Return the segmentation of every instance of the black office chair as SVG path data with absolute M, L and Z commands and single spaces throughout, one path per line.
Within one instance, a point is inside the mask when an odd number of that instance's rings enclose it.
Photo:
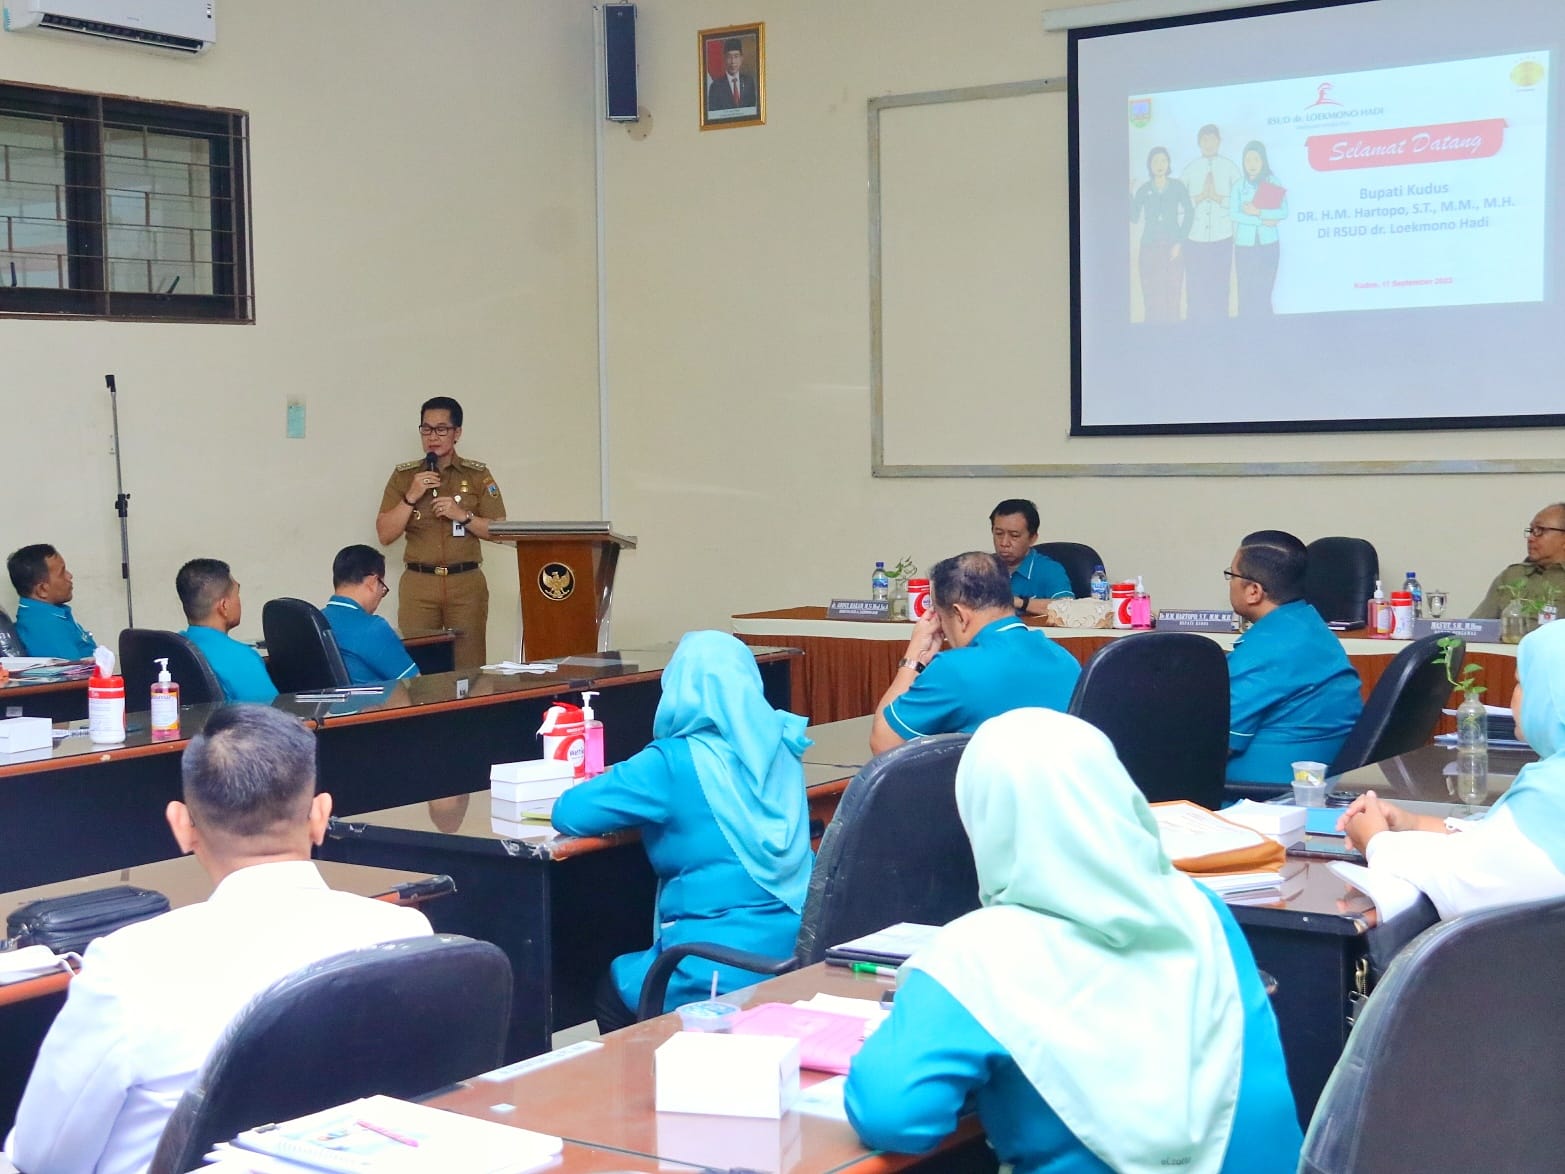
M 1565 1015 L 1560 1014 L 1560 992 L 1565 989 L 1565 900 L 1503 908 L 1456 918 L 1426 931 L 1396 958 L 1360 1015 L 1320 1100 L 1306 1135 L 1300 1171 L 1309 1174 L 1467 1174 L 1474 1171 L 1540 1172 L 1560 1170 L 1565 1147 Z
M 147 1174 L 174 1174 L 198 1168 L 210 1146 L 258 1124 L 282 1121 L 375 1093 L 410 1099 L 499 1065 L 511 1010 L 512 976 L 505 954 L 495 945 L 450 934 L 413 938 L 348 952 L 316 962 L 282 979 L 251 1001 L 233 1020 L 167 1122 Z
M 1399 653 L 1378 680 L 1357 722 L 1328 768 L 1332 776 L 1412 750 L 1429 742 L 1453 689 L 1440 656 L 1439 635 L 1430 635 L 1411 642 Z M 1459 639 L 1453 653 L 1453 664 L 1461 665 L 1466 643 Z
M 128 628 L 121 631 L 119 638 L 119 666 L 125 685 L 128 710 L 143 709 L 149 702 L 150 690 L 159 670 L 154 660 L 167 657 L 170 674 L 180 687 L 181 705 L 223 703 L 226 695 L 202 652 L 186 637 L 173 631 Z
M 1379 576 L 1378 555 L 1373 545 L 1362 538 L 1336 536 L 1317 539 L 1307 545 L 1304 597 L 1327 622 L 1342 622 L 1363 625 L 1366 619 L 1366 606 L 1374 591 L 1375 582 Z M 1390 585 L 1385 587 L 1389 599 Z
M 1096 567 L 1104 565 L 1102 559 L 1094 549 L 1087 545 L 1073 542 L 1046 542 L 1033 545 L 1032 549 L 1060 563 L 1065 569 L 1076 598 L 1091 598 L 1090 579 Z
M 954 792 L 956 769 L 970 735 L 952 734 L 914 739 L 872 759 L 851 781 L 822 840 L 815 863 L 793 956 L 779 959 L 707 943 L 686 943 L 662 952 L 646 975 L 638 1004 L 638 1019 L 662 1014 L 669 980 L 681 959 L 691 955 L 762 974 L 777 975 L 823 960 L 827 948 L 903 921 L 941 925 L 979 907 L 978 885 L 970 845 L 957 811 Z
M 350 686 L 352 682 L 331 629 L 322 612 L 307 601 L 286 597 L 266 601 L 262 611 L 262 626 L 266 644 L 268 672 L 279 691 L 286 693 Z
M 1067 711 L 1104 731 L 1133 781 L 1150 802 L 1185 799 L 1213 810 L 1221 805 L 1228 753 L 1229 685 L 1226 655 L 1214 641 L 1194 633 L 1144 632 L 1109 642 L 1089 659 L 1078 680 Z
M 27 653 L 14 622 L 4 609 L 0 609 L 0 657 L 25 657 Z

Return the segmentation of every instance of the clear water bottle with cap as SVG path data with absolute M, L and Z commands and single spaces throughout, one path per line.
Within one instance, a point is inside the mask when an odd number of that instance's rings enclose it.
M 883 561 L 877 561 L 872 575 L 871 588 L 871 599 L 875 601 L 886 601 L 889 596 L 889 577 L 886 571 Z
M 1110 585 L 1103 565 L 1095 566 L 1090 579 L 1090 594 L 1093 599 L 1104 601 L 1108 601 L 1110 592 Z
M 1406 575 L 1402 590 L 1410 594 L 1412 598 L 1413 614 L 1414 619 L 1423 619 L 1423 590 L 1415 571 L 1409 570 Z

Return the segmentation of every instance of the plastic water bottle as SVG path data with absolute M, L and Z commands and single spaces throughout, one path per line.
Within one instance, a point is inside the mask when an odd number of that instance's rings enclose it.
M 1103 565 L 1095 566 L 1090 579 L 1090 594 L 1093 599 L 1108 601 L 1110 593 L 1110 585 Z
M 1458 760 L 1457 796 L 1462 802 L 1471 806 L 1481 803 L 1488 793 L 1488 761 L 1487 714 L 1478 694 L 1470 693 L 1465 696 L 1456 712 Z
M 875 601 L 886 601 L 889 596 L 889 578 L 885 569 L 883 561 L 877 561 L 872 575 L 871 592 L 871 599 Z
M 1412 595 L 1413 619 L 1422 619 L 1423 589 L 1416 576 L 1416 572 L 1409 570 L 1406 575 L 1402 590 Z

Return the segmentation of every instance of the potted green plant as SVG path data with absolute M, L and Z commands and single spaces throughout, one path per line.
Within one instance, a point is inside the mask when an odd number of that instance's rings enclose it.
M 902 556 L 894 566 L 888 569 L 890 610 L 891 619 L 908 619 L 908 580 L 918 574 L 918 567 L 909 556 Z

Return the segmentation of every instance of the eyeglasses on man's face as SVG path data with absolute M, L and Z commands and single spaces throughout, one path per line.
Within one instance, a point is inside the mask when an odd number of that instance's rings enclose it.
M 382 575 L 375 575 L 380 595 L 383 597 L 389 594 L 389 588 Z
M 1524 535 L 1528 537 L 1541 537 L 1544 533 L 1549 532 L 1565 533 L 1565 527 L 1539 526 L 1541 525 L 1533 524 L 1523 530 Z
M 418 429 L 419 433 L 423 436 L 433 436 L 444 438 L 448 436 L 456 429 L 452 426 L 444 424 L 438 425 L 421 424 Z
M 1249 582 L 1259 583 L 1260 581 L 1250 577 L 1241 574 L 1230 569 L 1225 569 L 1221 572 L 1225 580 L 1231 581 L 1237 579 Z

